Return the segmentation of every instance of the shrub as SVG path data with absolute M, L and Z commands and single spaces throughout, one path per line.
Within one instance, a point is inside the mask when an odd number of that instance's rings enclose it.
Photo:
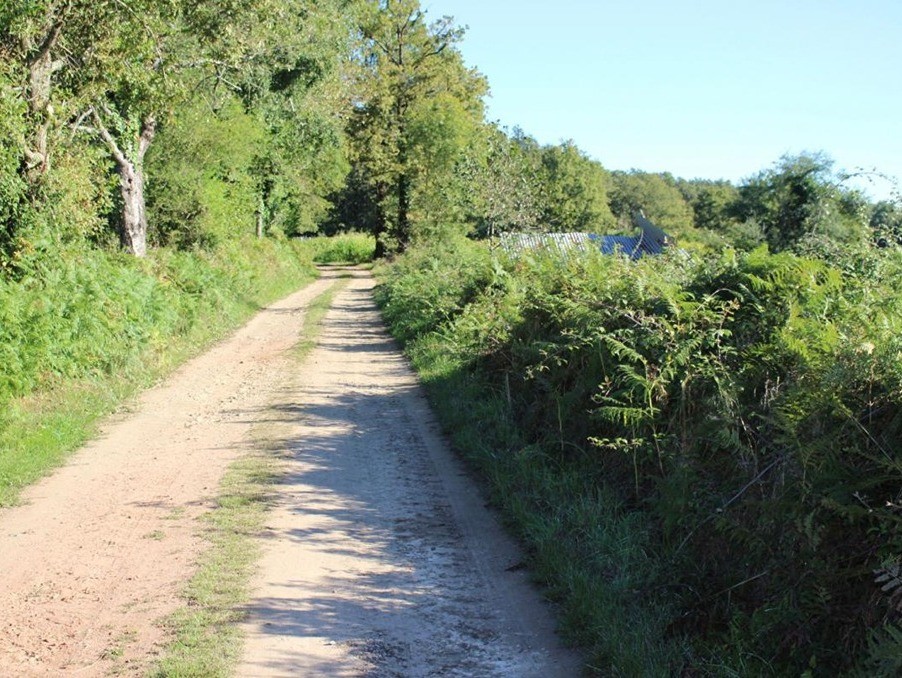
M 625 519 L 644 526 L 636 537 L 652 565 L 624 558 L 617 562 L 643 574 L 629 585 L 641 598 L 618 594 L 606 604 L 637 605 L 667 611 L 657 630 L 680 648 L 682 659 L 673 664 L 673 649 L 660 648 L 671 671 L 744 674 L 850 671 L 857 665 L 877 667 L 896 637 L 896 576 L 902 544 L 898 517 L 902 443 L 901 280 L 898 255 L 858 251 L 831 264 L 786 253 L 772 256 L 764 249 L 688 261 L 676 254 L 634 263 L 622 258 L 526 256 L 510 262 L 472 244 L 410 252 L 383 271 L 379 297 L 389 324 L 438 391 L 466 388 L 467 398 L 484 405 L 454 401 L 477 422 L 455 419 L 454 426 L 475 426 L 484 438 L 492 427 L 517 430 L 510 448 L 485 451 L 480 457 L 540 563 L 550 563 L 541 575 L 566 600 L 566 609 L 596 630 L 577 634 L 594 646 L 599 663 L 616 672 L 633 665 L 623 653 L 611 664 L 610 613 L 593 607 L 606 597 L 597 591 L 589 604 L 577 581 L 612 581 L 598 555 L 609 550 L 585 521 L 600 520 L 614 530 Z M 533 449 L 528 466 L 553 486 L 576 473 L 580 482 L 537 502 L 537 487 L 511 478 L 523 469 L 516 447 Z M 563 560 L 541 556 L 547 535 L 523 526 L 556 523 L 552 539 Z M 591 500 L 593 489 L 622 503 L 614 512 Z M 479 436 L 467 439 L 480 448 Z

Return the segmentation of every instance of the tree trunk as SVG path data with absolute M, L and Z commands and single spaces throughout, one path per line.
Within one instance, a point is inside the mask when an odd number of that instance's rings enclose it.
M 256 236 L 259 240 L 263 238 L 265 229 L 265 210 L 266 208 L 264 195 L 261 190 L 258 202 L 258 208 L 256 214 Z
M 383 237 L 382 237 L 385 232 L 384 221 L 380 221 L 374 232 L 375 241 L 374 259 L 381 259 L 385 257 L 387 253 L 386 245 Z
M 263 178 L 259 186 L 258 197 L 258 205 L 256 213 L 256 238 L 261 239 L 265 236 L 268 224 L 271 220 L 270 208 L 272 192 L 273 192 L 275 181 L 269 170 L 264 173 L 262 170 Z
M 138 257 L 146 256 L 147 225 L 144 185 L 143 162 L 147 151 L 154 137 L 156 129 L 156 119 L 149 114 L 142 123 L 135 159 L 128 157 L 104 124 L 102 118 L 96 109 L 92 109 L 91 114 L 97 126 L 97 131 L 107 146 L 116 163 L 120 179 L 120 189 L 123 201 L 120 239 L 123 247 L 132 254 Z
M 50 160 L 48 145 L 48 136 L 54 114 L 51 99 L 53 75 L 64 66 L 64 61 L 52 59 L 52 52 L 56 46 L 62 30 L 62 24 L 59 20 L 49 28 L 37 50 L 27 63 L 29 76 L 27 101 L 30 117 L 34 127 L 25 144 L 22 172 L 29 184 L 33 185 L 39 182 L 44 174 L 49 170 Z
M 120 238 L 122 246 L 129 252 L 138 257 L 146 256 L 146 246 L 147 224 L 144 191 L 144 181 L 142 168 L 130 162 L 118 166 L 120 181 L 120 189 L 123 202 Z
M 386 220 L 384 207 L 386 198 L 390 191 L 389 185 L 380 181 L 375 187 L 374 194 L 374 201 L 373 205 L 375 214 L 373 234 L 375 238 L 375 245 L 374 258 L 381 259 L 385 257 L 388 252 L 388 248 L 385 241 L 385 236 L 388 229 Z
M 406 172 L 402 172 L 399 176 L 397 182 L 397 227 L 398 247 L 400 252 L 404 251 L 409 243 L 410 237 L 409 217 L 410 203 L 410 180 Z

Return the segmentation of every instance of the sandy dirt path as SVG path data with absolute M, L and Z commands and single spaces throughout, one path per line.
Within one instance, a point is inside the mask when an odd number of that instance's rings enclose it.
M 247 451 L 254 419 L 248 412 L 263 412 L 294 364 L 289 351 L 297 342 L 306 304 L 335 281 L 333 273 L 261 312 L 233 336 L 180 368 L 163 384 L 144 393 L 129 415 L 119 416 L 104 427 L 103 435 L 76 454 L 69 464 L 23 493 L 23 505 L 0 511 L 0 677 L 143 675 L 164 637 L 158 620 L 181 605 L 179 596 L 205 543 L 198 537 L 196 517 L 210 509 L 222 475 L 229 464 Z
M 238 676 L 412 676 L 503 676 L 512 678 L 578 676 L 580 664 L 576 656 L 560 648 L 548 609 L 528 582 L 517 549 L 502 531 L 439 433 L 414 376 L 382 326 L 371 296 L 372 278 L 358 271 L 328 312 L 319 345 L 272 404 L 273 423 L 285 436 L 277 445 L 291 452 L 283 482 L 276 488 L 277 502 L 267 521 L 264 551 L 254 597 L 248 606 L 245 654 Z
M 371 298 L 372 278 L 358 270 L 327 316 L 320 345 L 300 367 L 290 349 L 297 343 L 305 306 L 343 273 L 332 269 L 314 284 L 261 312 L 248 325 L 141 396 L 130 412 L 107 423 L 102 436 L 75 455 L 71 463 L 26 491 L 22 506 L 0 510 L 0 677 L 145 675 L 166 638 L 158 621 L 182 604 L 179 595 L 206 543 L 198 535 L 198 517 L 212 508 L 219 482 L 229 464 L 262 442 L 289 451 L 285 478 L 269 520 L 256 595 L 248 606 L 247 646 L 240 676 L 577 676 L 580 662 L 557 643 L 548 609 L 528 583 L 517 551 L 484 508 L 483 501 L 438 434 L 413 375 L 383 329 Z

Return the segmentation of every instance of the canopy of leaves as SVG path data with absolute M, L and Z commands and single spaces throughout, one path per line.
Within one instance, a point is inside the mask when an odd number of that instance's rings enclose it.
M 866 201 L 859 192 L 842 187 L 843 177 L 833 172 L 833 161 L 821 154 L 804 154 L 797 156 L 785 156 L 772 168 L 761 172 L 741 185 L 738 198 L 733 207 L 733 214 L 739 221 L 753 221 L 759 224 L 773 252 L 800 246 L 806 238 L 813 236 L 825 236 L 832 240 L 843 243 L 861 242 L 865 238 Z
M 487 90 L 485 79 L 474 70 L 466 68 L 455 45 L 464 33 L 448 16 L 429 24 L 417 0 L 388 0 L 366 3 L 360 24 L 361 38 L 359 89 L 348 128 L 358 184 L 354 193 L 372 205 L 361 213 L 372 216 L 373 222 L 359 225 L 380 236 L 380 247 L 403 249 L 416 237 L 415 229 L 419 220 L 427 232 L 432 234 L 444 219 L 421 220 L 447 204 L 442 202 L 442 188 L 482 118 L 483 111 L 481 98 Z
M 629 228 L 633 214 L 640 211 L 657 225 L 675 237 L 679 237 L 685 232 L 693 227 L 693 214 L 690 206 L 679 189 L 674 178 L 668 174 L 655 174 L 633 170 L 629 172 L 613 172 L 610 199 L 611 210 L 623 228 Z

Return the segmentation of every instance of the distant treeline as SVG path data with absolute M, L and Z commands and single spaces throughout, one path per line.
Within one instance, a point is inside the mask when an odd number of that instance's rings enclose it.
M 465 65 L 457 46 L 464 33 L 448 16 L 431 22 L 416 0 L 183 0 L 118 2 L 111 0 L 9 0 L 0 6 L 0 265 L 10 275 L 63 247 L 122 245 L 139 256 L 149 247 L 209 247 L 228 239 L 358 229 L 378 235 L 380 253 L 405 249 L 409 244 L 461 233 L 477 237 L 513 230 L 608 232 L 628 228 L 631 213 L 638 209 L 687 245 L 751 247 L 766 241 L 772 250 L 824 248 L 823 242 L 897 242 L 902 216 L 894 203 L 872 204 L 818 153 L 786 158 L 737 186 L 721 181 L 676 179 L 668 174 L 608 171 L 571 142 L 542 146 L 519 129 L 505 130 L 486 120 L 483 99 L 490 86 L 478 71 Z

